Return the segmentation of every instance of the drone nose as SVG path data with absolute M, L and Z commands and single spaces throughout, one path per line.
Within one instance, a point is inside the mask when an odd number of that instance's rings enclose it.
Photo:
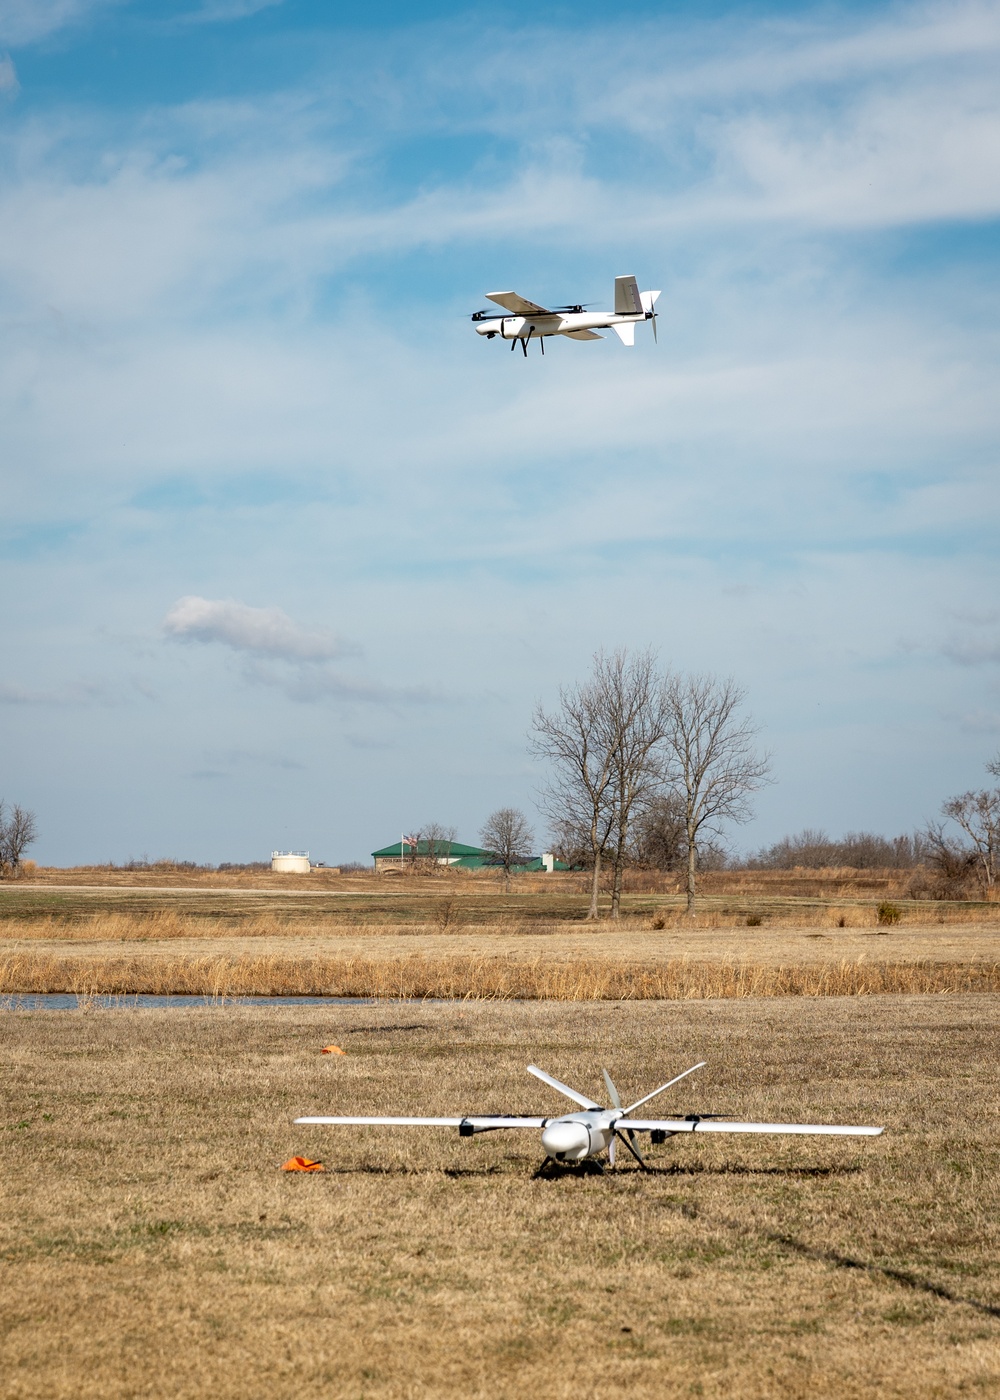
M 543 1131 L 541 1139 L 542 1146 L 549 1157 L 561 1160 L 579 1160 L 586 1156 L 590 1148 L 590 1135 L 584 1124 L 573 1122 L 557 1122 L 548 1125 Z

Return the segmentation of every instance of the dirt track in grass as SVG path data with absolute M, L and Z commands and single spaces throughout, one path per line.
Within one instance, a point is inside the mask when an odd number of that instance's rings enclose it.
M 198 1396 L 511 1397 L 690 1394 L 739 1400 L 785 1397 L 943 1397 L 1000 1394 L 1000 1089 L 996 1073 L 998 996 L 717 1002 L 345 1007 L 326 1009 L 9 1013 L 0 1018 L 6 1081 L 0 1163 L 4 1391 L 12 1397 Z M 523 1073 L 529 1060 L 594 1094 L 606 1064 L 626 1096 L 639 1094 L 702 1057 L 710 1065 L 667 1097 L 671 1111 L 715 1111 L 762 1119 L 886 1123 L 882 1139 L 707 1138 L 651 1149 L 654 1171 L 533 1181 L 539 1146 L 532 1134 L 491 1134 L 468 1142 L 449 1132 L 297 1129 L 290 1120 L 303 1112 L 559 1112 L 563 1101 Z M 327 1174 L 295 1177 L 276 1170 L 295 1151 L 326 1160 Z M 330 1040 L 348 1050 L 343 1058 L 319 1055 Z

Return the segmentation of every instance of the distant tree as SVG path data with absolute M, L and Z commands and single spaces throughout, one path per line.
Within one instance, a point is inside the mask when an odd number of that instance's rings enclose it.
M 608 657 L 600 656 L 595 671 L 604 699 L 612 741 L 614 829 L 611 918 L 619 919 L 624 871 L 627 862 L 632 821 L 655 800 L 665 778 L 667 758 L 663 750 L 671 714 L 668 698 L 674 680 L 658 673 L 655 654 L 650 649 L 632 655 L 620 648 Z
M 551 713 L 537 705 L 532 721 L 531 752 L 551 763 L 551 771 L 541 794 L 541 803 L 557 831 L 578 833 L 583 839 L 592 873 L 589 919 L 597 919 L 602 860 L 614 827 L 615 813 L 613 798 L 613 747 L 598 681 L 594 679 L 560 689 L 557 707 Z
M 588 830 L 568 819 L 561 820 L 553 819 L 550 825 L 549 847 L 558 860 L 575 869 L 590 869 L 592 854 Z
M 446 865 L 456 839 L 456 828 L 446 827 L 438 823 L 426 823 L 411 840 L 414 844 L 414 859 L 428 866 L 432 873 L 438 873 L 442 866 L 442 861 Z M 419 851 L 419 846 L 423 846 L 423 851 Z
M 979 884 L 976 854 L 945 828 L 943 823 L 933 822 L 928 824 L 921 836 L 924 864 L 931 877 L 929 883 L 919 879 L 911 884 L 911 894 L 916 898 L 962 899 L 975 896 Z
M 688 914 L 694 914 L 699 847 L 707 837 L 719 836 L 723 822 L 745 822 L 751 815 L 750 794 L 768 782 L 770 756 L 756 752 L 754 742 L 758 729 L 750 718 L 739 715 L 746 693 L 733 679 L 701 675 L 673 677 L 668 688 L 671 785 L 683 804 L 687 862 L 686 896 Z
M 967 838 L 969 854 L 973 856 L 978 879 L 988 898 L 992 896 L 1000 871 L 1000 788 L 969 791 L 946 801 L 941 807 L 942 815 L 956 824 Z M 1000 776 L 1000 759 L 987 765 L 987 770 Z
M 583 833 L 593 876 L 588 917 L 596 920 L 602 865 L 606 854 L 613 860 L 611 917 L 619 918 L 623 871 L 626 861 L 631 820 L 646 802 L 651 801 L 663 776 L 663 744 L 667 729 L 666 683 L 657 671 L 652 651 L 632 654 L 621 648 L 612 653 L 597 652 L 588 681 L 560 690 L 558 706 L 550 713 L 538 706 L 533 717 L 532 751 L 553 766 L 541 800 L 558 833 Z
M 527 861 L 530 857 L 531 848 L 534 841 L 534 834 L 525 816 L 520 810 L 512 808 L 502 808 L 492 812 L 480 832 L 480 844 L 496 860 L 503 870 L 505 887 L 509 889 L 512 868 Z
M 672 792 L 654 798 L 637 817 L 633 832 L 633 852 L 636 863 L 647 868 L 668 872 L 680 870 L 686 866 L 687 843 L 684 804 L 679 794 Z
M 684 803 L 678 792 L 668 792 L 653 800 L 639 815 L 634 825 L 631 856 L 635 864 L 643 868 L 671 873 L 687 870 L 687 836 Z M 704 838 L 700 842 L 698 852 L 698 869 L 703 870 L 721 870 L 729 866 L 729 857 L 723 843 Z
M 748 868 L 776 869 L 785 870 L 799 867 L 812 869 L 842 867 L 857 869 L 896 869 L 911 868 L 922 861 L 925 851 L 925 843 L 921 835 L 903 835 L 892 838 L 869 832 L 848 832 L 838 840 L 831 839 L 825 831 L 807 828 L 793 836 L 788 836 L 747 858 L 745 863 Z
M 34 814 L 16 804 L 8 809 L 5 802 L 0 798 L 0 878 L 17 878 L 20 872 L 21 859 L 27 847 L 37 839 L 37 826 Z

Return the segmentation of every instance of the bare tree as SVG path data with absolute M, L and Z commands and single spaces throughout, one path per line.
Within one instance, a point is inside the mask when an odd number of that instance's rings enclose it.
M 537 705 L 532 720 L 531 752 L 551 763 L 553 769 L 541 794 L 543 808 L 557 826 L 584 834 L 592 867 L 592 888 L 588 918 L 597 919 L 602 860 L 614 827 L 613 744 L 609 735 L 599 682 L 594 678 L 570 688 L 560 688 L 558 706 L 551 714 Z
M 639 867 L 667 872 L 686 871 L 688 854 L 685 804 L 679 793 L 670 791 L 656 797 L 640 811 L 634 824 L 631 845 L 632 859 Z M 717 870 L 728 868 L 729 856 L 723 844 L 704 838 L 699 843 L 697 868 Z
M 931 878 L 928 882 L 918 877 L 910 885 L 910 895 L 915 898 L 962 899 L 974 898 L 979 882 L 976 854 L 946 830 L 943 823 L 931 822 L 920 835 L 923 863 Z
M 991 897 L 996 886 L 1000 863 L 1000 789 L 985 789 L 977 791 L 970 791 L 948 800 L 942 806 L 942 814 L 955 823 L 965 834 L 971 844 L 969 854 L 973 856 L 978 878 L 987 897 Z
M 633 829 L 633 849 L 635 862 L 644 867 L 664 871 L 677 871 L 686 863 L 686 831 L 684 807 L 678 794 L 672 792 L 654 798 L 638 816 Z
M 647 650 L 631 656 L 622 648 L 607 657 L 600 653 L 595 664 L 595 677 L 599 680 L 607 713 L 612 749 L 614 832 L 611 918 L 620 918 L 622 883 L 626 863 L 631 823 L 635 815 L 653 800 L 661 786 L 665 770 L 663 748 L 669 725 L 669 683 L 657 671 L 655 652 Z
M 602 860 L 610 853 L 613 864 L 611 918 L 620 917 L 621 890 L 631 822 L 636 812 L 655 795 L 663 774 L 663 745 L 668 726 L 667 685 L 656 669 L 655 655 L 649 650 L 632 655 L 622 648 L 610 654 L 596 653 L 590 678 L 582 684 L 560 690 L 558 707 L 550 714 L 537 706 L 533 719 L 532 752 L 552 763 L 554 771 L 543 793 L 543 805 L 559 831 L 585 832 L 592 866 L 592 889 L 588 918 L 597 919 Z
M 723 822 L 744 822 L 752 815 L 748 796 L 768 781 L 770 755 L 757 753 L 753 745 L 758 729 L 751 719 L 739 714 L 746 692 L 732 679 L 703 675 L 674 677 L 669 684 L 669 744 L 671 752 L 671 784 L 683 803 L 687 861 L 687 913 L 694 914 L 699 846 L 707 836 L 719 836 Z
M 16 804 L 11 807 L 9 813 L 4 801 L 0 799 L 0 878 L 16 878 L 20 872 L 21 859 L 27 847 L 37 839 L 37 826 L 34 814 Z
M 442 866 L 447 867 L 449 858 L 456 839 L 456 828 L 446 827 L 438 823 L 426 823 L 417 834 L 416 852 L 419 859 L 427 864 L 432 873 L 437 873 Z M 422 844 L 423 851 L 418 850 Z
M 512 867 L 527 861 L 535 836 L 525 816 L 519 809 L 501 808 L 492 813 L 480 832 L 480 844 L 495 858 L 503 870 L 505 889 L 509 890 Z

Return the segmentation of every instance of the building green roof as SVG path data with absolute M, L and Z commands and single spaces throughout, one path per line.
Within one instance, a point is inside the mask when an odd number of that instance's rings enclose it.
M 416 843 L 416 851 L 410 841 L 402 839 L 394 843 L 372 853 L 372 858 L 400 856 L 433 856 L 455 858 L 479 857 L 488 858 L 490 853 L 484 850 L 453 841 L 437 840 L 433 842 L 421 840 Z

